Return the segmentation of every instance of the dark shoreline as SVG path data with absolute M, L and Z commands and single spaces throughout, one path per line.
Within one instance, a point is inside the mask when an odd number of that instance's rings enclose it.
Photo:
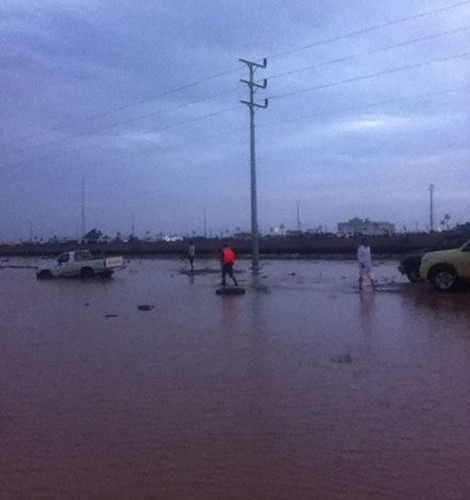
M 56 255 L 75 248 L 86 248 L 95 254 L 134 256 L 185 256 L 191 239 L 187 238 L 182 241 L 170 242 L 163 241 L 151 242 L 140 241 L 126 242 L 94 243 L 80 244 L 76 242 L 39 244 L 35 243 L 24 243 L 9 245 L 0 245 L 0 256 L 47 256 Z M 337 256 L 343 258 L 348 255 L 354 255 L 362 237 L 358 236 L 346 238 L 333 235 L 304 235 L 293 237 L 261 237 L 259 243 L 260 256 L 264 258 L 289 257 L 293 258 L 328 257 Z M 411 233 L 407 234 L 384 236 L 369 236 L 369 242 L 374 255 L 401 255 L 418 251 L 429 248 L 441 237 L 443 233 Z M 193 237 L 198 256 L 213 256 L 218 254 L 225 241 L 229 241 L 238 255 L 251 255 L 251 240 Z

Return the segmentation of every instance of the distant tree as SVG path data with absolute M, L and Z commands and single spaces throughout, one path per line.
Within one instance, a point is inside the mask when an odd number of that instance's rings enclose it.
M 451 215 L 448 213 L 446 213 L 443 218 L 443 219 L 440 224 L 444 229 L 449 230 L 450 227 L 449 222 L 451 218 Z
M 102 231 L 98 230 L 94 228 L 84 235 L 83 239 L 88 242 L 91 243 L 96 243 L 100 240 L 103 235 Z

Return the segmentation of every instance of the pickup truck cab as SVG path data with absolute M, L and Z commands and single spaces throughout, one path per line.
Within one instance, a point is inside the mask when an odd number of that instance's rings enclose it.
M 441 291 L 453 290 L 460 281 L 470 281 L 470 239 L 464 245 L 457 249 L 445 250 L 426 253 L 422 258 L 420 269 L 420 275 L 422 279 L 430 281 L 435 288 Z
M 49 279 L 55 277 L 71 277 L 75 276 L 86 277 L 91 277 L 95 275 L 111 275 L 116 268 L 123 267 L 123 257 L 109 257 L 103 258 L 93 257 L 89 250 L 75 250 L 73 251 L 65 252 L 61 254 L 55 259 L 46 263 L 38 268 L 36 274 L 38 279 Z

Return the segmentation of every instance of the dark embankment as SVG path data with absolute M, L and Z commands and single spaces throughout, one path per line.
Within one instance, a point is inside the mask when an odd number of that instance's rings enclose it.
M 0 255 L 7 256 L 45 256 L 56 255 L 65 251 L 77 248 L 88 248 L 95 254 L 113 255 L 113 254 L 150 256 L 155 255 L 186 255 L 190 237 L 182 241 L 171 242 L 161 241 L 140 241 L 78 244 L 77 242 L 46 244 L 24 243 L 12 245 L 0 245 Z M 353 255 L 360 241 L 360 237 L 345 238 L 327 234 L 325 235 L 311 235 L 272 237 L 264 237 L 260 238 L 259 246 L 261 255 L 278 256 L 298 255 L 303 256 L 338 255 Z M 437 233 L 412 233 L 396 235 L 370 237 L 369 241 L 374 254 L 378 255 L 393 254 L 399 255 L 431 247 L 442 235 Z M 211 256 L 217 254 L 226 240 L 218 238 L 192 238 L 196 244 L 197 254 Z M 251 253 L 251 240 L 229 239 L 232 246 L 239 255 Z

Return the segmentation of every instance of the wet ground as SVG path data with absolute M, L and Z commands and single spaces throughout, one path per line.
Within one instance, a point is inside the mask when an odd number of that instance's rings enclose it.
M 184 274 L 187 264 L 176 260 L 132 260 L 110 280 L 70 280 L 36 281 L 33 267 L 38 261 L 13 259 L 1 263 L 0 276 L 0 496 L 1 500 L 136 499 L 248 500 L 253 499 L 470 499 L 470 291 L 447 294 L 437 293 L 426 283 L 411 285 L 396 270 L 397 261 L 377 261 L 378 292 L 357 290 L 355 261 L 264 261 L 260 279 L 253 283 L 248 260 L 237 263 L 237 280 L 247 289 L 244 296 L 219 296 L 214 293 L 219 281 L 216 262 L 198 262 L 195 275 Z

